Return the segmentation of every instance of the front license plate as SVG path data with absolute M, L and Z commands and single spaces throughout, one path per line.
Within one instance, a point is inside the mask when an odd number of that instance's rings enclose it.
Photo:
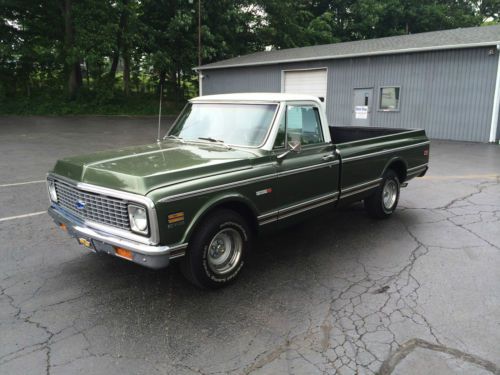
M 93 245 L 91 240 L 81 237 L 79 238 L 78 239 L 78 243 L 82 245 L 87 248 L 92 250 L 95 251 L 95 249 Z

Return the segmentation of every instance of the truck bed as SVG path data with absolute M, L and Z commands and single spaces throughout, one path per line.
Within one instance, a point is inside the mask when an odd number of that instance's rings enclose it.
M 330 136 L 331 134 L 332 143 L 337 144 L 352 142 L 366 139 L 378 137 L 391 135 L 411 131 L 411 129 L 389 128 L 371 127 L 349 126 L 329 126 Z

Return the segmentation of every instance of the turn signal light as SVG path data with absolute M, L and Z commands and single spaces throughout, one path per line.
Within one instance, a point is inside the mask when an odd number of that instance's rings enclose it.
M 115 249 L 116 255 L 122 257 L 126 259 L 131 260 L 133 259 L 133 252 L 129 250 L 124 249 L 119 247 L 115 247 Z
M 168 223 L 171 224 L 184 221 L 184 216 L 185 218 L 184 212 L 176 212 L 178 213 L 173 213 L 168 215 Z
M 59 225 L 62 230 L 67 231 L 67 227 L 66 224 L 62 223 L 59 224 Z

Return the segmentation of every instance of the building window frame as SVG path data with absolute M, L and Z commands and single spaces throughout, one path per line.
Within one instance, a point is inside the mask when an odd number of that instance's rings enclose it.
M 377 111 L 382 112 L 400 112 L 401 104 L 401 86 L 395 85 L 387 85 L 383 86 L 380 86 L 378 92 L 378 98 Z M 382 93 L 384 89 L 389 89 L 387 88 L 392 89 L 392 88 L 397 89 L 397 108 L 391 109 L 393 108 L 382 108 Z

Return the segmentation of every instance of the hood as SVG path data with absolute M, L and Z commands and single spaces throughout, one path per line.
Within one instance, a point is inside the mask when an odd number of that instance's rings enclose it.
M 257 156 L 255 150 L 235 149 L 228 149 L 219 145 L 202 144 L 198 143 L 186 144 L 174 141 L 168 141 L 159 143 L 125 148 L 66 158 L 59 160 L 52 171 L 56 174 L 76 181 L 144 195 L 154 189 L 207 176 L 223 173 L 229 169 L 246 169 L 252 166 L 251 160 Z

